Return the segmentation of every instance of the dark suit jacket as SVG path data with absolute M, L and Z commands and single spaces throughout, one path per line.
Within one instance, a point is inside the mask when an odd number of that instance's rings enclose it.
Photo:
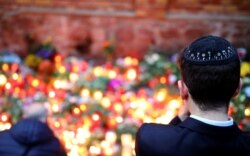
M 243 132 L 238 128 L 236 124 L 228 127 L 220 127 L 209 125 L 192 118 L 187 118 L 185 121 L 181 122 L 178 117 L 175 117 L 169 125 L 157 124 L 148 124 L 146 123 L 141 126 L 137 133 L 136 140 L 136 155 L 139 156 L 218 156 L 216 155 L 225 156 L 229 156 L 233 155 L 238 156 L 250 156 L 250 132 Z

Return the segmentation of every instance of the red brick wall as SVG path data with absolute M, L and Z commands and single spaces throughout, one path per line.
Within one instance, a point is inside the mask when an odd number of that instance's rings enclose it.
M 107 10 L 130 10 L 134 9 L 134 0 L 0 0 L 0 4 L 4 5 L 21 6 L 39 6 L 51 8 L 59 7 L 72 8 L 94 9 Z
M 25 34 L 32 33 L 38 40 L 43 41 L 50 38 L 59 51 L 67 55 L 76 51 L 76 46 L 83 43 L 88 35 L 92 40 L 91 49 L 90 53 L 93 55 L 102 55 L 102 42 L 114 36 L 116 43 L 116 55 L 129 55 L 141 57 L 151 44 L 154 44 L 158 50 L 170 53 L 176 52 L 185 47 L 186 44 L 201 35 L 210 34 L 223 36 L 234 43 L 238 47 L 245 47 L 249 46 L 250 40 L 250 0 L 151 0 L 51 0 L 14 0 L 10 1 L 0 0 L 0 50 L 7 48 L 11 49 L 22 54 L 27 53 L 27 44 L 24 39 Z
M 218 12 L 223 13 L 240 13 L 238 12 L 245 13 L 249 13 L 250 3 L 250 1 L 248 0 L 171 0 L 171 10 L 175 10 L 177 11 L 181 10 L 196 11 Z

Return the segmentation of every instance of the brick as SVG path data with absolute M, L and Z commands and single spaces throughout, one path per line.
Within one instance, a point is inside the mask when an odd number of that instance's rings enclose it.
M 195 4 L 199 4 L 199 0 L 176 0 L 176 3 L 187 5 L 187 4 L 190 5 L 190 4 L 194 5 Z
M 34 33 L 38 41 L 44 41 L 48 36 L 52 36 L 52 40 L 57 49 L 66 55 L 75 50 L 75 46 L 83 42 L 86 36 L 90 35 L 93 41 L 91 45 L 91 54 L 99 56 L 104 56 L 102 49 L 102 45 L 103 41 L 114 35 L 116 39 L 117 56 L 120 55 L 124 56 L 129 55 L 139 57 L 143 56 L 147 49 L 153 42 L 158 49 L 165 52 L 174 52 L 185 47 L 187 43 L 201 35 L 208 34 L 213 34 L 220 35 L 233 40 L 237 46 L 244 46 L 243 43 L 249 43 L 250 29 L 249 21 L 239 20 L 232 21 L 227 18 L 215 20 L 207 19 L 198 20 L 191 17 L 184 17 L 181 19 L 176 19 L 170 16 L 166 16 L 168 11 L 175 15 L 180 12 L 208 14 L 215 12 L 219 15 L 227 17 L 232 14 L 246 17 L 250 12 L 249 1 L 229 0 L 216 1 L 214 0 L 177 0 L 173 1 L 167 0 L 135 0 L 134 5 L 132 0 L 128 1 L 118 0 L 77 0 L 73 1 L 59 0 L 53 0 L 53 3 L 48 5 L 38 4 L 51 9 L 49 13 L 37 13 L 29 12 L 18 14 L 18 9 L 14 6 L 6 5 L 1 10 L 0 16 L 5 18 L 0 18 L 0 51 L 6 46 L 22 54 L 25 52 L 26 44 L 24 40 L 24 33 Z M 82 9 L 95 10 L 101 9 L 121 11 L 132 8 L 138 16 L 119 17 L 111 15 L 99 16 L 100 15 L 61 14 L 53 13 L 54 7 L 70 8 L 74 11 L 78 11 Z M 27 4 L 32 7 L 29 0 L 16 0 L 16 4 L 23 6 Z M 5 16 L 10 9 L 14 14 L 11 16 Z M 38 1 L 32 0 L 33 4 Z M 24 3 L 22 5 L 18 1 Z
M 233 13 L 237 11 L 238 9 L 236 6 L 232 5 L 228 5 L 224 7 L 223 10 L 225 12 L 229 13 Z
M 232 0 L 221 0 L 221 4 L 224 5 L 228 5 L 232 4 Z
M 127 42 L 133 40 L 134 36 L 133 28 L 130 26 L 125 26 L 116 30 L 116 39 L 119 41 L 123 42 Z
M 240 13 L 244 13 L 245 14 L 246 13 L 249 17 L 250 13 L 250 6 L 239 6 L 238 9 L 239 12 L 240 10 Z
M 205 5 L 210 3 L 210 0 L 202 0 L 198 1 L 201 2 L 199 3 Z
M 0 0 L 0 4 L 2 5 L 3 4 L 13 4 L 14 3 L 13 0 L 5 1 L 7 0 Z
M 223 6 L 219 5 L 206 5 L 203 7 L 205 11 L 214 12 L 218 12 L 223 11 Z
M 148 8 L 150 9 L 137 9 L 136 12 L 136 16 L 141 17 L 148 17 L 152 18 L 150 17 L 159 18 L 164 18 L 166 13 L 165 9 L 157 10 L 159 9 L 152 9 Z
M 215 5 L 217 5 L 221 4 L 221 0 L 210 0 L 210 4 Z
M 137 0 L 135 4 L 136 15 L 140 17 L 151 17 L 162 18 L 164 17 L 166 13 L 166 9 L 167 1 L 165 0 Z
M 32 3 L 32 0 L 15 0 L 15 3 L 20 4 L 27 4 Z
M 206 29 L 198 28 L 200 29 L 194 28 L 190 29 L 187 29 L 185 33 L 185 37 L 187 37 L 187 38 L 192 40 L 198 38 L 198 37 L 209 33 L 207 31 Z
M 169 39 L 178 38 L 180 37 L 180 30 L 177 28 L 171 28 L 160 32 L 161 37 L 165 39 Z
M 35 5 L 44 5 L 48 6 L 52 5 L 52 1 L 50 0 L 37 0 L 33 2 Z

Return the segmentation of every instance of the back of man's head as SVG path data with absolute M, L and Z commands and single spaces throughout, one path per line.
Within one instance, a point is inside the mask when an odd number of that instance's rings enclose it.
M 180 67 L 182 78 L 188 89 L 193 99 L 200 109 L 204 110 L 208 110 L 223 107 L 228 107 L 229 102 L 236 90 L 239 84 L 240 76 L 240 61 L 236 51 L 234 47 L 226 40 L 220 37 L 212 36 L 204 36 L 192 42 L 181 54 L 178 61 Z
M 24 108 L 23 113 L 23 118 L 32 118 L 37 119 L 43 122 L 46 122 L 47 116 L 47 110 L 44 104 L 39 102 L 35 102 L 33 103 L 28 106 Z

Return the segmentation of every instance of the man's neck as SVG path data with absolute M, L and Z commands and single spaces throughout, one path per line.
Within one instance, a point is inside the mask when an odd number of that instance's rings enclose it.
M 208 110 L 204 111 L 200 109 L 197 105 L 198 104 L 192 103 L 189 105 L 189 108 L 190 112 L 193 116 L 194 115 L 204 118 L 217 121 L 227 121 L 229 118 L 226 110 L 227 110 L 226 108 L 222 107 L 223 108 L 219 108 L 212 110 Z
M 217 121 L 227 121 L 229 118 L 227 113 L 224 113 L 224 111 L 220 112 L 216 111 L 203 111 L 197 112 L 197 111 L 195 112 L 191 112 L 192 115 L 194 115 L 204 118 Z

